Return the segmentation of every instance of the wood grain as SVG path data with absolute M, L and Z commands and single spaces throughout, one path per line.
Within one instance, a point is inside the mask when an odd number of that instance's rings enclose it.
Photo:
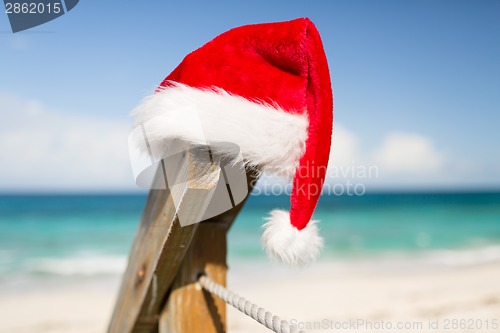
M 225 305 L 216 300 L 211 303 L 209 297 L 196 288 L 193 278 L 200 269 L 205 270 L 212 278 L 220 283 L 225 285 L 226 263 L 226 233 L 245 201 L 232 209 L 212 219 L 199 223 L 189 224 L 202 216 L 220 176 L 220 159 L 202 151 L 191 149 L 187 149 L 185 154 L 179 154 L 158 169 L 156 180 L 166 178 L 175 186 L 167 186 L 168 190 L 151 190 L 149 194 L 132 248 L 115 307 L 108 329 L 108 333 L 151 332 L 158 332 L 161 314 L 163 331 L 173 329 L 177 332 L 194 332 L 188 324 L 174 324 L 181 320 L 182 322 L 199 319 L 208 320 L 207 312 L 212 316 L 217 313 L 219 317 L 217 321 L 210 317 L 214 333 L 225 329 Z M 250 191 L 257 178 L 253 173 L 248 173 L 247 178 Z M 179 222 L 178 216 L 182 217 L 184 228 Z M 211 332 L 204 329 L 195 332 Z M 183 299 L 189 300 L 184 306 Z M 182 321 L 179 316 L 187 317 Z M 203 317 L 192 317 L 197 314 Z M 197 310 L 188 312 L 190 308 Z
M 112 318 L 108 328 L 108 332 L 124 333 L 129 332 L 151 332 L 157 328 L 158 316 L 165 296 L 177 273 L 181 262 L 199 224 L 190 224 L 182 228 L 177 217 L 176 211 L 190 210 L 185 218 L 203 216 L 206 205 L 198 203 L 205 202 L 206 197 L 210 196 L 218 181 L 218 177 L 205 177 L 206 182 L 196 181 L 187 181 L 197 176 L 197 171 L 208 166 L 217 168 L 217 161 L 210 160 L 209 156 L 194 150 L 187 150 L 185 154 L 179 154 L 169 161 L 165 169 L 159 167 L 156 178 L 164 177 L 167 170 L 171 174 L 166 178 L 175 180 L 175 185 L 169 190 L 151 190 L 149 194 L 129 258 L 129 263 L 123 278 L 119 294 Z M 181 205 L 177 210 L 173 198 L 182 198 Z
M 160 318 L 159 333 L 186 333 L 190 332 L 219 333 L 226 331 L 226 304 L 221 300 L 212 296 L 201 288 L 196 281 L 199 274 L 206 274 L 222 285 L 226 285 L 226 242 L 227 224 L 221 223 L 202 222 L 199 226 L 191 246 L 187 252 L 178 274 L 174 282 L 165 307 Z

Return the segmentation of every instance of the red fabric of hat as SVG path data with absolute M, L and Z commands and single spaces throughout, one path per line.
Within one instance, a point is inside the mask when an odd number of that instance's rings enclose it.
M 239 146 L 246 164 L 260 170 L 273 172 L 293 178 L 293 189 L 291 194 L 290 211 L 273 210 L 264 227 L 263 244 L 269 255 L 292 265 L 301 265 L 314 261 L 319 254 L 323 241 L 319 235 L 316 221 L 311 220 L 323 186 L 329 157 L 333 120 L 333 99 L 328 65 L 319 33 L 313 23 L 307 17 L 291 21 L 249 25 L 227 31 L 188 55 L 162 82 L 156 92 L 133 111 L 138 125 L 153 118 L 160 119 L 151 140 L 182 139 L 199 143 L 199 139 L 190 133 L 188 121 L 183 125 L 182 120 L 190 110 L 195 110 L 202 126 L 206 143 L 224 155 L 223 145 L 218 146 L 217 142 L 230 142 Z

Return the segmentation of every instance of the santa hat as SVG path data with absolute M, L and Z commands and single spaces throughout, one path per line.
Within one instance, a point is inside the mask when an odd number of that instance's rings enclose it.
M 321 249 L 323 242 L 318 233 L 317 221 L 311 219 L 321 193 L 329 157 L 333 119 L 333 101 L 329 71 L 320 36 L 314 24 L 306 17 L 290 21 L 243 26 L 227 31 L 185 57 L 181 63 L 165 79 L 153 95 L 145 99 L 133 112 L 137 126 L 155 118 L 155 125 L 149 136 L 149 140 L 181 139 L 196 143 L 201 142 L 190 126 L 192 119 L 187 110 L 195 109 L 203 130 L 204 138 L 212 150 L 222 154 L 230 154 L 224 150 L 227 145 L 217 144 L 230 142 L 239 146 L 245 163 L 259 170 L 273 172 L 293 178 L 290 212 L 275 209 L 266 220 L 262 241 L 268 254 L 292 265 L 302 265 L 315 260 Z

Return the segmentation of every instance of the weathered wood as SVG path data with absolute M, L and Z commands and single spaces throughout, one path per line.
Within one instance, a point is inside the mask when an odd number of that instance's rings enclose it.
M 202 222 L 199 226 L 195 236 L 181 266 L 178 274 L 174 282 L 165 307 L 160 317 L 159 328 L 159 333 L 220 333 L 226 331 L 226 303 L 202 289 L 197 282 L 197 277 L 203 272 L 222 285 L 226 285 L 226 235 L 229 224 L 217 222 Z
M 166 302 L 160 316 L 159 333 L 215 333 L 226 332 L 226 305 L 223 301 L 200 288 L 196 282 L 200 273 L 205 273 L 221 285 L 226 285 L 227 260 L 227 232 L 245 203 L 246 199 L 232 209 L 199 224 L 198 228 L 169 292 L 165 298 Z M 257 179 L 257 175 L 251 171 L 246 173 L 248 193 L 250 193 Z
M 184 154 L 179 154 L 168 162 L 172 165 L 166 169 L 164 164 L 158 170 L 157 177 L 164 177 L 168 171 L 167 179 L 172 180 L 175 185 L 168 190 L 151 190 L 141 220 L 131 252 L 128 266 L 124 275 L 120 291 L 108 331 L 120 333 L 133 332 L 151 332 L 157 328 L 158 316 L 165 296 L 175 277 L 181 262 L 199 224 L 191 224 L 181 228 L 176 212 L 176 208 L 173 198 L 183 198 L 177 211 L 190 211 L 183 218 L 196 218 L 203 216 L 207 203 L 218 181 L 218 177 L 201 177 L 205 181 L 200 181 L 199 172 L 203 170 L 213 172 L 220 161 L 212 161 L 207 152 L 203 153 L 197 151 L 189 150 Z
M 215 191 L 217 183 L 221 177 L 221 157 L 212 155 L 208 149 L 204 148 L 190 148 L 187 146 L 182 154 L 178 154 L 169 158 L 166 165 L 162 164 L 162 170 L 168 183 L 171 192 L 171 196 L 177 209 L 177 217 L 181 225 L 184 226 L 202 221 L 205 213 Z
M 181 287 L 193 281 L 186 278 L 186 272 L 204 268 L 207 273 L 218 282 L 225 284 L 225 255 L 226 233 L 244 203 L 242 202 L 232 209 L 208 221 L 192 224 L 202 217 L 218 181 L 221 176 L 220 159 L 202 151 L 189 150 L 184 154 L 178 154 L 168 160 L 168 165 L 162 164 L 157 173 L 157 179 L 168 179 L 167 190 L 151 190 L 149 194 L 129 258 L 128 266 L 124 275 L 114 312 L 108 329 L 108 333 L 157 332 L 160 314 L 166 303 L 170 304 L 179 299 L 177 295 L 184 295 L 189 291 Z M 221 322 L 214 322 L 215 333 L 225 326 L 225 305 L 215 302 L 215 308 Z M 188 293 L 193 301 L 192 305 L 212 308 L 207 297 L 203 302 L 198 298 L 200 290 L 194 290 L 194 294 Z M 212 251 L 208 251 L 207 256 L 198 258 L 199 248 L 210 248 L 210 239 L 217 240 Z M 255 175 L 251 173 L 247 175 L 248 190 L 251 190 L 256 179 Z M 164 311 L 165 320 L 172 319 L 172 312 Z M 189 251 L 188 258 L 184 258 L 191 244 L 197 245 Z M 181 227 L 179 216 L 186 227 Z M 169 327 L 168 321 L 161 326 Z M 180 312 L 188 317 L 188 311 L 184 312 Z M 194 236 L 196 241 L 192 242 Z

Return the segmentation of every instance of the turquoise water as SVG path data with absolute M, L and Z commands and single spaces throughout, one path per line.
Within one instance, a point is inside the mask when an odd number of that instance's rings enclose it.
M 500 259 L 500 193 L 450 193 L 416 194 L 387 193 L 383 194 L 367 194 L 360 197 L 339 196 L 322 197 L 314 218 L 321 220 L 321 233 L 325 239 L 325 250 L 322 258 L 369 258 L 375 256 L 419 254 L 438 257 L 449 263 L 473 263 Z M 64 196 L 0 196 L 0 281 L 11 276 L 60 276 L 118 274 L 123 271 L 126 260 L 146 198 L 145 195 L 68 195 Z M 267 260 L 260 244 L 262 218 L 273 208 L 288 208 L 289 197 L 251 196 L 229 233 L 229 254 L 231 260 Z

